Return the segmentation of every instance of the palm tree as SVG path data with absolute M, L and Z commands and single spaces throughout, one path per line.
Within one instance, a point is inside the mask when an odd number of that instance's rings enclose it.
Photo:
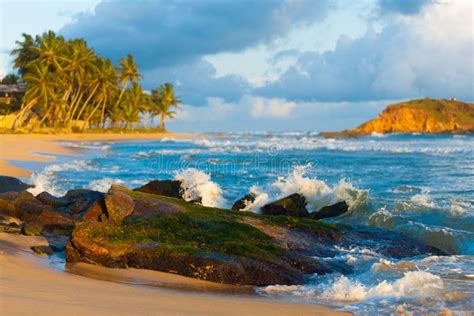
M 179 104 L 182 103 L 179 97 L 174 94 L 174 88 L 173 84 L 169 83 L 164 83 L 166 84 L 160 86 L 156 94 L 159 97 L 156 99 L 159 111 L 160 119 L 160 128 L 164 130 L 166 129 L 165 123 L 165 119 L 168 117 L 174 120 L 176 112 L 172 108 L 177 109 Z
M 128 83 L 132 82 L 132 83 L 142 78 L 141 74 L 139 72 L 138 67 L 135 62 L 135 58 L 130 54 L 120 60 L 120 67 L 118 67 L 118 73 L 119 83 L 122 88 L 119 96 L 116 103 L 116 108 L 120 102 L 127 87 Z
M 18 69 L 18 73 L 22 76 L 26 74 L 27 70 L 27 65 L 32 61 L 38 59 L 38 53 L 32 49 L 35 45 L 35 42 L 32 36 L 25 33 L 23 33 L 22 36 L 25 40 L 23 42 L 19 41 L 15 41 L 19 48 L 14 49 L 11 53 L 11 55 L 16 56 L 13 62 L 13 68 Z
M 99 124 L 103 126 L 104 120 L 105 110 L 107 102 L 111 99 L 117 88 L 117 79 L 114 68 L 111 61 L 107 59 L 98 58 L 97 63 L 98 72 L 97 73 L 97 78 L 99 86 L 95 98 L 95 105 L 85 120 L 82 129 L 83 129 L 87 126 L 97 110 L 101 107 L 101 112 Z
M 139 117 L 140 112 L 146 104 L 146 99 L 145 99 L 143 91 L 141 87 L 138 83 L 134 82 L 131 88 L 127 90 L 125 100 L 122 104 L 123 113 L 123 117 L 126 123 L 127 130 L 131 126 L 133 129 L 134 123 L 140 122 L 140 115 Z
M 46 119 L 51 111 L 51 104 L 55 96 L 54 89 L 56 84 L 51 76 L 47 66 L 44 64 L 35 64 L 31 66 L 29 71 L 23 78 L 27 85 L 22 108 L 15 118 L 13 125 L 13 128 L 17 128 L 18 124 L 22 124 L 24 115 L 34 107 L 32 106 L 39 105 L 39 111 L 43 110 L 43 118 L 42 122 Z

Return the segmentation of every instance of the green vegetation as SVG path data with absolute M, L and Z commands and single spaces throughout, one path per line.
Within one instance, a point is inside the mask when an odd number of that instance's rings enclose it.
M 110 60 L 97 55 L 82 38 L 68 40 L 50 31 L 34 38 L 30 35 L 23 33 L 23 41 L 17 41 L 17 48 L 11 52 L 15 57 L 13 65 L 20 76 L 19 81 L 27 84 L 19 112 L 12 108 L 9 112 L 16 114 L 12 129 L 27 128 L 60 128 L 70 131 L 80 131 L 90 128 L 105 128 L 133 130 L 147 115 L 153 123 L 153 117 L 160 116 L 160 129 L 165 130 L 165 118 L 174 118 L 174 111 L 181 102 L 174 92 L 172 83 L 166 83 L 153 90 L 148 95 L 137 82 L 142 78 L 133 56 L 129 55 L 120 60 L 119 66 L 115 67 Z M 153 124 L 147 128 L 154 128 Z
M 459 123 L 463 125 L 470 125 L 474 126 L 474 103 L 466 103 L 450 99 L 437 99 L 425 98 L 423 99 L 417 99 L 401 103 L 391 105 L 386 109 L 392 109 L 400 107 L 405 107 L 423 110 L 428 114 L 440 122 L 448 122 L 452 117 L 456 118 Z

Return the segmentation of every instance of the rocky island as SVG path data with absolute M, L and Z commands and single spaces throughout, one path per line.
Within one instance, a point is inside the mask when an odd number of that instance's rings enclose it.
M 325 137 L 355 137 L 377 133 L 383 134 L 388 133 L 415 133 L 438 134 L 448 133 L 457 134 L 472 134 L 474 131 L 474 104 L 449 99 L 435 99 L 425 98 L 400 103 L 388 106 L 378 117 L 365 123 L 353 129 L 336 132 L 330 132 L 320 133 Z
M 142 187 L 132 190 L 115 184 L 105 193 L 84 189 L 69 190 L 62 198 L 43 192 L 35 196 L 26 190 L 30 187 L 14 178 L 0 176 L 0 230 L 8 233 L 44 236 L 48 241 L 50 246 L 31 247 L 34 252 L 47 255 L 57 252 L 65 252 L 67 263 L 82 262 L 116 268 L 140 268 L 172 273 L 203 280 L 235 285 L 261 286 L 275 284 L 303 284 L 315 273 L 322 274 L 337 272 L 348 275 L 354 270 L 343 260 L 336 260 L 341 254 L 342 248 L 363 247 L 393 258 L 410 257 L 427 253 L 443 255 L 443 251 L 408 237 L 400 233 L 387 231 L 371 227 L 328 224 L 317 219 L 306 211 L 304 197 L 293 195 L 265 206 L 262 214 L 236 210 L 221 209 L 202 206 L 199 201 L 187 202 L 181 197 L 179 181 L 165 180 L 155 180 Z M 344 210 L 344 202 L 321 209 L 322 217 L 339 216 Z M 329 257 L 336 259 L 329 261 L 323 259 Z

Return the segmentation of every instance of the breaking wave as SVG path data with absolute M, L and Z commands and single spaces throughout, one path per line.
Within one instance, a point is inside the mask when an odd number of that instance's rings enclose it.
M 175 179 L 181 181 L 181 187 L 183 190 L 183 199 L 187 201 L 200 201 L 201 205 L 212 207 L 222 207 L 225 205 L 225 201 L 222 195 L 222 190 L 219 185 L 212 181 L 210 175 L 194 168 L 189 168 L 176 173 Z

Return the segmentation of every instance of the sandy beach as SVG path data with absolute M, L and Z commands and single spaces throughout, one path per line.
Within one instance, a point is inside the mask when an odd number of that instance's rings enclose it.
M 10 162 L 15 161 L 47 161 L 53 159 L 46 154 L 70 155 L 75 152 L 62 146 L 57 142 L 66 141 L 121 141 L 144 140 L 151 140 L 167 138 L 183 138 L 200 137 L 200 135 L 194 134 L 164 133 L 125 133 L 121 134 L 117 133 L 83 133 L 79 134 L 0 134 L 0 175 L 19 177 L 30 177 L 31 171 L 16 167 Z
M 186 291 L 180 291 L 125 284 L 89 278 L 55 269 L 50 266 L 46 257 L 34 254 L 28 247 L 35 245 L 48 244 L 43 237 L 30 237 L 0 233 L 0 314 L 7 315 L 85 315 L 127 315 L 134 314 L 149 315 L 186 315 L 190 314 L 211 315 L 342 315 L 347 313 L 337 312 L 317 305 L 299 304 L 267 300 L 259 298 L 237 296 L 202 294 Z M 205 287 L 212 283 L 146 270 L 142 275 L 136 269 L 131 271 L 123 270 L 112 270 L 111 275 L 117 277 L 120 271 L 125 271 L 125 276 L 145 276 L 159 282 L 191 287 Z M 104 275 L 103 267 L 86 266 L 89 272 Z M 221 285 L 210 285 L 217 287 Z

